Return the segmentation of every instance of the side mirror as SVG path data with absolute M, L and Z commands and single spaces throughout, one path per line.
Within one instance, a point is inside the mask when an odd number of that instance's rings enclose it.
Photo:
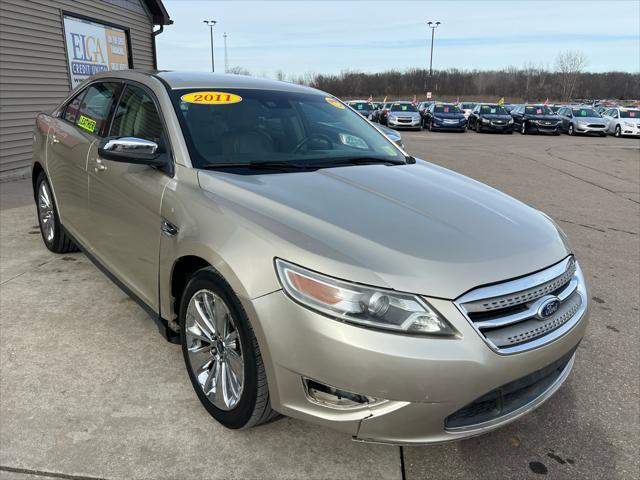
M 158 151 L 158 144 L 149 140 L 133 137 L 107 137 L 100 142 L 98 146 L 98 153 L 100 157 L 109 160 L 126 163 L 159 166 L 165 165 L 166 161 Z

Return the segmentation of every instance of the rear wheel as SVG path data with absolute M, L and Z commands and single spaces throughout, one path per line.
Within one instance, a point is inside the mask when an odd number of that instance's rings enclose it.
M 620 125 L 616 125 L 614 132 L 614 136 L 619 138 L 620 136 L 621 138 L 621 129 Z
M 570 124 L 567 131 L 568 135 L 572 136 L 575 133 L 573 124 Z
M 79 250 L 61 225 L 57 209 L 50 185 L 44 172 L 41 172 L 36 181 L 36 191 L 35 191 L 38 215 L 39 226 L 42 237 L 46 247 L 51 251 L 55 253 L 67 253 Z
M 211 266 L 197 271 L 187 284 L 181 301 L 180 314 L 181 342 L 185 364 L 194 389 L 201 403 L 212 416 L 225 427 L 235 429 L 248 428 L 268 421 L 279 415 L 271 408 L 265 370 L 256 338 L 242 305 L 224 279 Z

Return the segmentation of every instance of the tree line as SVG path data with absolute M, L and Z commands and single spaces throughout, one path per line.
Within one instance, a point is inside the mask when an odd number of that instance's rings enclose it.
M 551 71 L 538 67 L 512 68 L 485 71 L 452 69 L 437 71 L 430 78 L 426 69 L 412 69 L 405 71 L 389 71 L 378 73 L 365 73 L 348 71 L 331 75 L 323 74 L 307 75 L 301 78 L 288 78 L 288 80 L 309 85 L 332 94 L 340 98 L 368 98 L 371 94 L 377 101 L 387 96 L 389 99 L 412 98 L 415 94 L 419 100 L 425 99 L 426 92 L 431 91 L 434 99 L 487 99 L 504 97 L 506 101 L 517 102 L 529 102 L 544 101 L 548 98 L 555 102 L 562 102 L 574 99 L 640 99 L 640 74 L 624 72 L 605 72 L 601 73 L 581 72 L 568 73 L 560 71 Z

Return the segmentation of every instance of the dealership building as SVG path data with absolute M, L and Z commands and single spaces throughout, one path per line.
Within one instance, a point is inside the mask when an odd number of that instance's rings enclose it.
M 43 111 L 51 111 L 75 85 L 97 72 L 127 68 L 156 69 L 155 38 L 171 20 L 161 0 L 0 0 L 0 181 L 27 176 L 32 154 L 32 134 L 36 113 Z

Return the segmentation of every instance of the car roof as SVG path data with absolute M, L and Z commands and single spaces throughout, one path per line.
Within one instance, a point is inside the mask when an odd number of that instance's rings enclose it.
M 169 88 L 174 89 L 210 88 L 222 89 L 226 88 L 286 91 L 300 93 L 326 94 L 325 92 L 309 87 L 281 81 L 241 75 L 221 74 L 204 72 L 170 71 L 127 69 L 129 70 L 109 71 L 100 73 L 91 78 L 97 79 L 102 77 L 138 80 L 142 81 L 151 77 L 157 78 L 164 82 Z

